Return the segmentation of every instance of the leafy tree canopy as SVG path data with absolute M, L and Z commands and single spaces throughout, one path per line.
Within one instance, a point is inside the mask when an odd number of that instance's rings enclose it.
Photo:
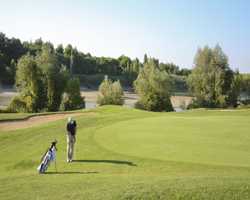
M 105 78 L 99 87 L 99 92 L 97 95 L 97 99 L 96 103 L 100 105 L 98 106 L 109 105 L 123 105 L 124 103 L 123 90 L 122 88 L 119 80 L 112 83 L 112 81 L 108 79 L 108 76 L 105 76 Z
M 193 107 L 222 107 L 229 106 L 233 103 L 230 95 L 232 94 L 231 90 L 235 90 L 235 88 L 232 88 L 232 84 L 234 81 L 234 73 L 229 67 L 228 60 L 227 56 L 222 50 L 218 43 L 213 50 L 207 46 L 202 49 L 199 47 L 196 55 L 194 59 L 194 66 L 190 75 L 188 79 L 188 84 L 190 92 L 196 94 L 197 99 L 191 102 Z M 240 91 L 240 88 L 237 89 Z
M 79 79 L 74 77 L 73 79 L 69 79 L 67 82 L 66 92 L 65 97 L 62 104 L 63 110 L 71 110 L 84 109 L 85 107 L 85 102 L 84 97 L 81 96 L 81 85 Z
M 62 54 L 64 53 L 63 45 L 61 44 L 60 43 L 56 49 L 56 52 Z
M 67 55 L 71 55 L 71 49 L 73 48 L 71 44 L 68 44 L 66 48 L 65 49 L 64 53 Z
M 127 67 L 127 63 L 131 64 L 129 63 L 131 63 L 131 59 L 128 57 L 124 55 L 122 55 L 117 59 L 119 62 L 121 67 L 124 69 Z
M 35 45 L 36 45 L 41 48 L 42 48 L 43 44 L 44 44 L 41 37 L 35 41 Z
M 9 109 L 15 112 L 39 112 L 45 109 L 49 111 L 55 111 L 59 110 L 63 92 L 67 82 L 67 72 L 66 67 L 61 67 L 61 68 L 57 65 L 55 53 L 53 51 L 48 45 L 44 45 L 41 52 L 38 53 L 36 57 L 33 56 L 29 53 L 22 57 L 18 62 L 17 70 L 16 75 L 16 81 L 15 85 L 19 91 L 21 91 L 20 101 L 12 101 L 18 103 L 18 105 L 22 105 L 26 107 L 15 106 L 13 103 L 9 105 Z M 12 110 L 15 108 L 19 108 L 21 110 Z
M 134 87 L 136 92 L 142 95 L 139 101 L 135 104 L 135 108 L 151 111 L 172 111 L 174 110 L 170 99 L 172 94 L 171 87 L 172 87 L 172 83 L 171 79 L 168 74 L 164 71 L 161 72 L 158 68 L 157 62 L 155 62 L 155 59 L 150 59 L 146 62 L 148 63 L 143 64 L 143 67 L 140 67 L 139 74 L 137 78 L 134 82 Z

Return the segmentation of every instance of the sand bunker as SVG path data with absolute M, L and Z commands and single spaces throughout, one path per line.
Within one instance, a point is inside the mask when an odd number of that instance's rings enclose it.
M 67 118 L 70 117 L 77 116 L 75 115 L 93 114 L 99 114 L 99 112 L 84 112 L 82 113 L 63 114 L 56 114 L 44 115 L 28 117 L 28 118 L 21 120 L 14 120 L 4 121 L 0 121 L 0 131 L 5 131 L 19 129 L 26 128 L 38 125 L 49 122 L 64 118 L 66 118 L 65 120 L 67 123 Z

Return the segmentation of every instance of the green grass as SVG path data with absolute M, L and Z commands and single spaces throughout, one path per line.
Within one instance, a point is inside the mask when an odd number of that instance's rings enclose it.
M 80 115 L 73 117 L 77 122 L 78 128 L 76 144 L 77 160 L 69 165 L 66 161 L 66 127 L 67 119 L 63 119 L 30 128 L 4 132 L 0 132 L 0 199 L 132 199 L 250 199 L 250 152 L 249 148 L 250 136 L 250 111 L 221 112 L 217 111 L 212 112 L 201 109 L 169 113 L 161 113 L 149 112 L 118 106 L 105 106 L 86 110 L 98 111 L 102 113 L 97 115 Z M 39 165 L 39 161 L 51 143 L 53 139 L 57 139 L 57 174 L 55 170 L 54 162 L 52 163 L 45 174 L 38 174 L 36 169 Z M 5 116 L 0 115 L 0 120 Z

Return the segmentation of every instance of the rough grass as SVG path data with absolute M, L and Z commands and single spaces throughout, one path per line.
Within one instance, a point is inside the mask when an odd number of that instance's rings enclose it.
M 78 125 L 77 139 L 76 143 L 77 161 L 69 164 L 66 161 L 66 125 L 67 119 L 63 119 L 30 128 L 12 131 L 0 132 L 0 199 L 132 199 L 250 199 L 250 153 L 249 149 L 250 133 L 250 111 L 221 112 L 217 111 L 211 112 L 202 109 L 170 113 L 158 113 L 142 111 L 120 106 L 104 106 L 87 110 L 101 111 L 101 115 L 79 115 L 74 117 Z M 57 139 L 57 172 L 55 172 L 55 164 L 51 163 L 46 174 L 39 175 L 36 170 L 39 165 L 39 161 L 51 143 L 53 139 Z

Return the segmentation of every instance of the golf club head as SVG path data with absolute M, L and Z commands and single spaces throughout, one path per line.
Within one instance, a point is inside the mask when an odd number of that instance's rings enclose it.
M 52 145 L 53 146 L 55 146 L 57 144 L 57 140 L 53 140 Z
M 52 144 L 52 148 L 53 146 L 56 151 L 57 151 L 56 144 L 57 144 L 57 140 L 53 140 Z

